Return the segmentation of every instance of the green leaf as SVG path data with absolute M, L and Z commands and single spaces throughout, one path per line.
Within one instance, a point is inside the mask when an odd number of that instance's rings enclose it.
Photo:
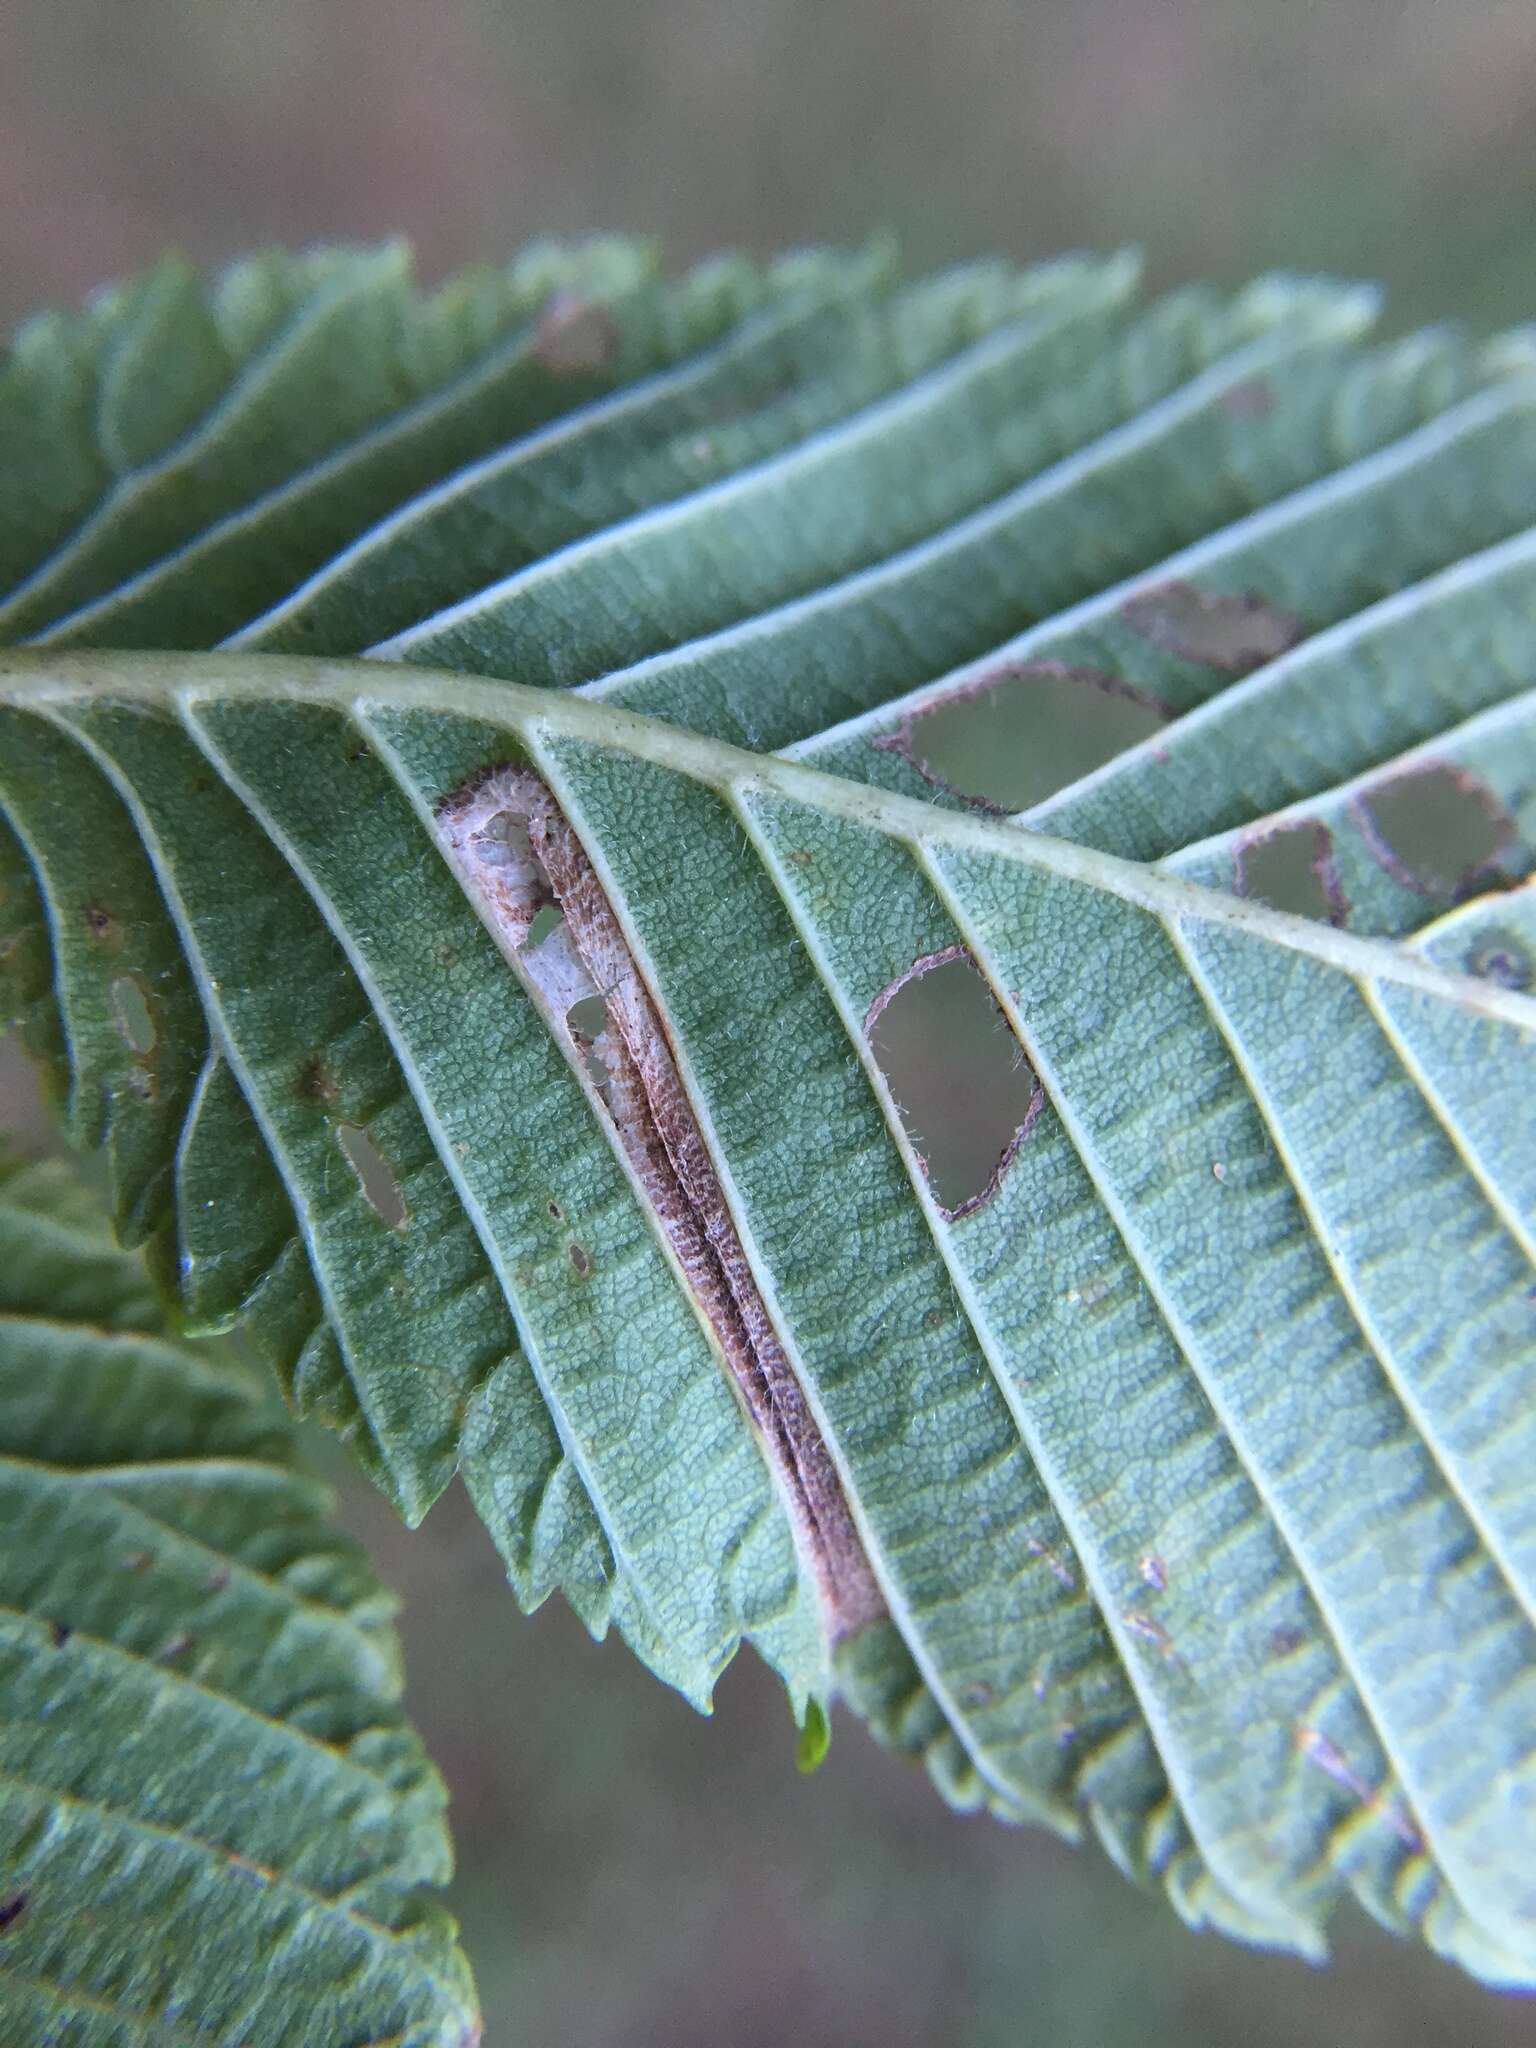
M 108 1146 L 117 1215 L 202 1328 L 245 1327 L 299 1408 L 335 1423 L 411 1520 L 461 1471 L 526 1606 L 558 1590 L 700 1705 L 743 1638 L 783 1674 L 812 1761 L 838 1694 L 960 1803 L 1097 1836 L 1192 1922 L 1312 1955 L 1342 1894 L 1496 1983 L 1536 1982 L 1536 966 L 1536 360 L 1526 336 L 1480 346 L 1451 331 L 1368 348 L 1369 294 L 1284 278 L 1135 308 L 1124 262 L 972 269 L 898 288 L 881 260 L 808 255 L 734 286 L 737 310 L 658 354 L 656 372 L 509 437 L 424 489 L 369 451 L 411 444 L 420 395 L 287 485 L 232 475 L 240 505 L 0 661 L 9 1003 L 55 1068 L 75 1135 Z M 142 527 L 133 492 L 92 514 L 100 563 Z M 223 653 L 103 654 L 115 635 Z M 77 573 L 71 541 L 19 591 Z
M 399 1710 L 400 1669 L 389 1600 L 354 1547 L 328 1526 L 328 1496 L 297 1463 L 292 1427 L 267 1385 L 231 1352 L 168 1338 L 140 1261 L 110 1248 L 90 1205 L 57 1168 L 6 1166 L 0 1186 L 0 1485 L 7 1531 L 0 1610 L 0 2033 L 19 2043 L 295 2042 L 299 2037 L 461 2045 L 478 2038 L 473 1990 L 449 1920 L 429 1893 L 450 1871 L 442 1786 Z

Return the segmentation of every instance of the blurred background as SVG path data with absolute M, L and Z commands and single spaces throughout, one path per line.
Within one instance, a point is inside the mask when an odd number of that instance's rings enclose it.
M 914 262 L 1142 242 L 1156 283 L 1198 275 L 1231 282 L 1267 266 L 1324 268 L 1385 279 L 1397 321 L 1457 316 L 1488 324 L 1536 316 L 1536 9 L 1527 0 L 629 0 L 0 0 L 0 325 L 143 264 L 171 243 L 210 264 L 256 243 L 408 233 L 427 279 L 540 234 L 622 227 L 660 236 L 675 257 L 896 229 Z M 408 1537 L 359 1483 L 344 1483 L 344 1512 L 402 1593 L 413 1709 L 451 1785 L 461 1865 L 455 1896 L 486 2003 L 488 2048 L 722 2048 L 1163 2048 L 1497 2048 L 1536 2041 L 1536 2003 L 1492 1996 L 1345 1915 L 1328 1972 L 1194 1937 L 1112 1874 L 1098 1853 L 948 1814 L 924 1782 L 841 1721 L 824 1769 L 801 1780 L 782 1696 L 749 1656 L 725 1676 L 714 1722 L 702 1722 L 613 1646 L 593 1647 L 563 1608 L 519 1618 L 487 1541 L 457 1498 Z M 26 1081 L 13 1062 L 0 1083 L 0 1121 L 26 1114 Z

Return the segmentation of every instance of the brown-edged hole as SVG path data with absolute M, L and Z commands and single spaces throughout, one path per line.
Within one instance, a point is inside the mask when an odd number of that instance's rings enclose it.
M 1037 1081 L 993 994 L 966 950 L 956 947 L 923 959 L 886 988 L 871 1006 L 866 1028 L 875 1058 L 897 1104 L 907 1136 L 925 1167 L 929 1185 L 939 1206 L 953 1218 L 989 1199 L 1043 1100 Z

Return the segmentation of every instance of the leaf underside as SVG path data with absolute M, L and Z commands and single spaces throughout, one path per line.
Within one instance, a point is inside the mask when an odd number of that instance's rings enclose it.
M 1536 349 L 1439 331 L 1373 347 L 1369 293 L 1301 279 L 1140 304 L 1124 259 L 968 269 L 904 286 L 880 251 L 656 278 L 643 251 L 539 250 L 508 273 L 417 300 L 393 251 L 246 265 L 208 296 L 177 266 L 20 338 L 0 389 L 0 544 L 14 586 L 0 599 L 4 936 L 9 1008 L 54 1073 L 74 1137 L 108 1148 L 118 1217 L 199 1328 L 246 1327 L 298 1408 L 336 1424 L 410 1519 L 461 1471 L 527 1605 L 556 1589 L 699 1703 L 743 1637 L 780 1670 L 803 1717 L 835 1688 L 960 1804 L 1097 1834 L 1127 1873 L 1161 1882 L 1186 1919 L 1313 1955 L 1342 1892 L 1493 1982 L 1536 1978 L 1536 996 Z M 574 830 L 653 1012 L 758 1309 L 795 1382 L 884 1612 L 838 1634 L 794 1490 L 614 1111 L 611 1057 L 563 1005 L 547 932 L 509 934 L 438 824 L 440 806 L 499 763 L 534 771 Z M 882 1058 L 884 1019 L 940 965 L 975 970 L 1030 1102 L 980 1186 L 950 1200 Z
M 0 2029 L 7 2041 L 44 2044 L 389 2040 L 416 2048 L 464 2048 L 479 2036 L 472 1991 L 451 1923 L 429 1893 L 450 1871 L 442 1785 L 401 1713 L 392 1603 L 352 1544 L 328 1526 L 326 1492 L 297 1463 L 293 1427 L 266 1378 L 229 1351 L 168 1338 L 141 1260 L 111 1246 L 89 1203 L 56 1167 L 5 1167 L 0 1182 L 0 1488 L 8 1537 L 0 1565 Z

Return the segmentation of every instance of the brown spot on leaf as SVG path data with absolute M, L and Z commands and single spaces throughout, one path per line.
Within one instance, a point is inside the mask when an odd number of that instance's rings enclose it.
M 1239 677 L 1277 658 L 1301 640 L 1304 626 L 1294 614 L 1278 609 L 1256 594 L 1208 592 L 1184 580 L 1173 580 L 1138 591 L 1120 605 L 1120 616 L 1126 625 L 1153 644 L 1184 659 Z
M 1173 715 L 1168 704 L 1106 671 L 1052 661 L 1006 664 L 906 714 L 894 731 L 871 740 L 873 748 L 898 753 L 929 783 L 981 809 L 1001 813 L 1026 809 L 1074 782 L 1160 729 Z
M 574 1241 L 567 1246 L 568 1258 L 573 1269 L 580 1278 L 587 1278 L 592 1270 L 592 1260 L 585 1247 Z
M 1295 1732 L 1295 1743 L 1299 1752 L 1345 1790 L 1363 1806 L 1378 1812 L 1392 1828 L 1406 1848 L 1421 1853 L 1425 1846 L 1421 1832 L 1411 1818 L 1362 1778 L 1335 1744 L 1321 1730 L 1299 1725 Z
M 1133 1610 L 1125 1613 L 1121 1618 L 1127 1631 L 1152 1644 L 1164 1659 L 1171 1661 L 1176 1659 L 1177 1653 L 1166 1628 L 1153 1617 L 1142 1612 Z
M 611 366 L 620 346 L 620 329 L 612 311 L 605 303 L 561 290 L 551 295 L 537 319 L 533 340 L 532 355 L 543 368 L 557 375 L 592 375 Z
M 1294 1654 L 1304 1647 L 1308 1638 L 1301 1628 L 1293 1626 L 1278 1626 L 1270 1631 L 1267 1641 L 1267 1652 L 1270 1659 L 1278 1661 Z
M 325 1107 L 334 1104 L 340 1093 L 335 1078 L 323 1060 L 316 1054 L 306 1060 L 300 1072 L 298 1092 L 304 1099 Z
M 877 994 L 865 1018 L 866 1036 L 900 1114 L 902 1123 L 941 1213 L 952 1221 L 969 1214 L 995 1194 L 1021 1143 L 1026 1139 L 1044 1103 L 1044 1093 L 990 988 L 966 947 L 955 945 L 920 958 Z
M 18 1922 L 25 1912 L 30 1901 L 30 1894 L 24 1890 L 17 1890 L 0 1899 L 0 1933 L 6 1932 Z
M 1416 893 L 1443 904 L 1454 904 L 1483 888 L 1514 878 L 1504 866 L 1519 846 L 1515 822 L 1488 784 L 1474 772 L 1452 762 L 1438 762 L 1381 779 L 1352 801 L 1349 814 L 1374 858 L 1393 879 Z
M 116 919 L 106 908 L 94 902 L 88 902 L 84 907 L 83 916 L 88 934 L 94 943 L 110 950 L 116 950 L 122 945 L 122 930 Z
M 564 1212 L 558 1201 L 552 1198 L 547 1202 L 547 1212 L 552 1219 L 558 1221 L 563 1220 Z
M 1076 1589 L 1077 1579 L 1072 1566 L 1040 1538 L 1028 1537 L 1024 1546 L 1030 1555 L 1043 1561 L 1059 1584 L 1066 1590 Z
M 1222 410 L 1230 417 L 1242 419 L 1266 418 L 1274 409 L 1274 394 L 1272 386 L 1264 379 L 1247 379 L 1239 382 L 1227 388 L 1220 400 Z
M 55 1620 L 50 1623 L 50 1641 L 53 1649 L 62 1649 L 72 1637 L 73 1630 L 68 1624 Z
M 1233 858 L 1236 893 L 1283 911 L 1340 927 L 1346 924 L 1349 906 L 1337 873 L 1331 832 L 1320 822 L 1303 821 L 1259 829 L 1238 839 Z

